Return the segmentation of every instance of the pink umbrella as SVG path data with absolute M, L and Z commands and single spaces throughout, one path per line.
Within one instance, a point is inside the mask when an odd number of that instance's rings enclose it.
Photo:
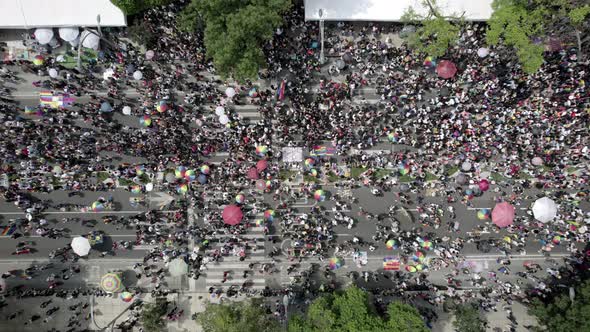
M 257 162 L 256 167 L 257 171 L 260 172 L 266 169 L 268 165 L 268 164 L 267 160 L 263 159 Z
M 506 227 L 512 224 L 514 220 L 515 214 L 515 208 L 510 204 L 506 202 L 502 202 L 497 204 L 492 211 L 492 222 L 499 227 Z
M 222 215 L 225 224 L 231 225 L 235 225 L 240 223 L 243 217 L 243 214 L 241 210 L 238 206 L 234 205 L 229 205 L 224 208 Z
M 486 179 L 481 179 L 479 182 L 479 188 L 481 191 L 485 191 L 489 190 L 489 185 L 490 187 L 489 181 Z
M 252 180 L 257 180 L 259 178 L 258 171 L 254 166 L 247 171 L 247 177 Z
M 452 62 L 447 60 L 441 60 L 438 64 L 436 70 L 439 77 L 446 79 L 452 78 L 456 73 L 457 71 L 456 65 Z

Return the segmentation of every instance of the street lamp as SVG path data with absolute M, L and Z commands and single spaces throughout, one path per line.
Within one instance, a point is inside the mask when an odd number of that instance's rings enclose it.
M 86 34 L 83 38 L 79 40 L 77 56 L 77 69 L 81 71 L 81 49 L 83 41 L 91 34 Z M 102 39 L 101 26 L 100 28 L 101 17 L 99 13 L 96 18 L 97 21 L 98 35 L 99 38 Z M 90 30 L 88 30 L 84 27 L 82 27 L 83 31 L 87 31 L 91 33 L 96 35 L 97 34 Z
M 320 36 L 321 41 L 320 42 L 321 46 L 320 55 L 320 64 L 322 64 L 325 62 L 324 53 L 324 20 L 323 18 L 324 14 L 324 10 L 320 8 L 318 11 L 319 20 Z

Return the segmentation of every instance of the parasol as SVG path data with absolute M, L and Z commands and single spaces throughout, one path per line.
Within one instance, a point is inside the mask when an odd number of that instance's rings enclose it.
M 169 107 L 166 101 L 162 100 L 161 100 L 156 107 L 156 110 L 161 113 L 162 113 L 168 110 L 169 108 Z
M 235 225 L 240 223 L 243 217 L 243 214 L 241 210 L 238 206 L 234 205 L 227 205 L 224 209 L 222 215 L 225 224 L 231 225 Z
M 200 172 L 203 174 L 210 174 L 210 166 L 209 166 L 205 164 L 200 167 Z
M 472 166 L 471 162 L 467 161 L 466 161 L 462 163 L 461 168 L 463 171 L 467 172 L 471 170 Z
M 120 296 L 121 300 L 123 300 L 125 302 L 131 302 L 133 299 L 133 294 L 129 292 L 122 292 Z
M 324 191 L 320 189 L 319 189 L 314 192 L 314 199 L 319 202 L 324 201 L 326 197 Z
M 446 79 L 452 78 L 456 73 L 457 71 L 456 65 L 452 62 L 447 60 L 441 60 L 438 64 L 436 70 L 439 77 Z
M 184 166 L 178 166 L 175 170 L 175 176 L 177 179 L 181 179 L 184 178 L 187 170 L 188 169 Z
M 113 109 L 110 103 L 106 101 L 104 101 L 103 103 L 102 101 L 100 108 L 100 112 L 107 113 L 112 112 Z
M 491 211 L 488 209 L 479 209 L 477 213 L 477 216 L 479 220 L 482 220 L 489 219 L 491 215 Z
M 260 179 L 256 181 L 256 188 L 259 190 L 263 191 L 267 189 L 266 182 L 265 180 L 261 179 Z
M 147 115 L 145 115 L 139 119 L 140 124 L 145 127 L 147 127 L 151 126 L 152 122 L 151 118 Z
M 79 29 L 76 27 L 63 27 L 58 30 L 60 38 L 64 40 L 65 41 L 70 42 L 76 40 L 78 37 L 80 33 L 79 34 Z
M 35 30 L 34 34 L 35 38 L 39 44 L 43 45 L 44 44 L 48 44 L 52 39 L 54 35 L 53 30 L 51 29 L 43 28 L 39 28 Z
M 342 259 L 341 259 L 337 257 L 331 257 L 329 261 L 329 267 L 331 270 L 335 270 L 340 268 L 341 266 L 342 268 L 343 263 Z
M 104 206 L 101 202 L 97 201 L 96 201 L 92 203 L 91 207 L 92 211 L 97 212 L 104 210 L 105 207 Z
M 229 98 L 233 98 L 236 94 L 236 90 L 232 87 L 228 87 L 225 91 L 225 95 Z
M 194 170 L 190 170 L 190 169 L 186 171 L 184 175 L 184 179 L 188 181 L 194 181 L 196 179 L 196 175 Z
M 121 291 L 123 288 L 122 282 L 119 274 L 115 273 L 106 273 L 101 279 L 100 285 L 103 290 L 108 293 L 113 293 Z
M 515 208 L 507 202 L 497 203 L 492 212 L 492 222 L 499 227 L 506 227 L 512 224 L 514 220 L 515 212 Z
M 179 184 L 176 189 L 179 194 L 186 194 L 188 191 L 188 185 L 184 183 L 185 184 Z
M 80 236 L 76 237 L 72 240 L 71 245 L 73 252 L 80 256 L 84 256 L 88 255 L 89 251 L 90 251 L 91 247 L 90 243 L 88 239 L 84 237 Z
M 391 239 L 389 240 L 385 243 L 386 247 L 386 249 L 390 250 L 397 249 L 397 244 L 396 246 L 395 240 Z
M 36 55 L 33 60 L 33 64 L 37 66 L 40 66 L 44 64 L 44 57 L 41 55 Z
M 532 209 L 533 213 L 535 219 L 544 223 L 546 223 L 552 220 L 556 217 L 557 213 L 557 204 L 551 199 L 547 197 L 542 198 L 538 199 L 533 203 Z
M 252 180 L 257 180 L 259 178 L 257 169 L 255 168 L 257 167 L 251 167 L 247 172 L 247 177 Z
M 240 193 L 241 194 L 236 195 L 235 200 L 237 204 L 243 204 L 245 201 L 245 195 Z
M 539 157 L 535 157 L 531 159 L 531 163 L 535 166 L 539 166 L 543 165 L 543 159 Z
M 168 268 L 169 273 L 173 276 L 182 276 L 188 273 L 188 266 L 186 262 L 182 259 L 180 258 L 176 258 L 169 263 Z
M 486 179 L 481 179 L 479 182 L 478 186 L 481 191 L 485 191 L 489 190 L 489 185 L 490 187 L 489 181 Z
M 267 160 L 262 159 L 264 160 L 259 160 L 256 165 L 256 168 L 258 172 L 260 172 L 266 169 L 268 165 L 268 164 Z
M 206 184 L 207 182 L 207 176 L 204 174 L 200 174 L 197 179 L 200 184 Z
M 148 60 L 152 60 L 154 58 L 155 54 L 156 53 L 152 50 L 147 50 L 145 54 L 146 59 Z
M 133 78 L 136 80 L 141 80 L 143 77 L 143 75 L 141 71 L 137 71 L 133 72 Z
M 264 218 L 272 222 L 274 220 L 275 214 L 274 210 L 270 209 L 264 212 Z
M 256 154 L 262 157 L 264 157 L 266 154 L 268 150 L 268 147 L 264 145 L 260 145 L 256 147 Z
M 455 181 L 456 183 L 460 185 L 463 185 L 467 183 L 468 182 L 468 178 L 466 174 L 462 173 L 460 173 L 456 176 Z
M 91 32 L 87 30 L 84 30 L 81 35 L 82 45 L 83 47 L 90 48 L 96 50 L 98 49 L 100 40 L 96 31 Z
M 122 113 L 125 115 L 131 115 L 131 107 L 127 106 L 124 106 L 122 110 Z
M 482 47 L 477 50 L 477 53 L 480 58 L 483 58 L 489 55 L 489 49 L 487 48 Z
M 49 76 L 52 78 L 57 78 L 58 76 L 58 71 L 54 68 L 50 68 L 48 71 Z
M 221 116 L 225 114 L 225 112 L 224 107 L 220 106 L 217 106 L 215 110 L 215 114 L 218 116 Z

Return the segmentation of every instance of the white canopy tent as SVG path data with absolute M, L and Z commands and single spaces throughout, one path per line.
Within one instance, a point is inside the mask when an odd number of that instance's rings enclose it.
M 421 0 L 340 0 L 336 1 L 332 0 L 305 0 L 305 21 L 319 20 L 319 10 L 322 9 L 322 19 L 328 21 L 376 21 L 393 22 L 400 21 L 403 14 L 407 8 L 412 7 L 417 13 L 422 15 L 428 13 L 427 7 L 423 6 Z M 441 10 L 443 15 L 448 15 L 455 14 L 459 16 L 464 13 L 464 19 L 470 21 L 484 21 L 489 19 L 492 13 L 491 4 L 492 0 L 439 0 L 435 2 Z
M 7 29 L 19 29 L 23 28 L 27 29 L 35 27 L 74 27 L 78 26 L 93 27 L 98 25 L 97 16 L 100 15 L 100 25 L 106 27 L 126 26 L 126 18 L 123 12 L 119 8 L 112 4 L 110 0 L 45 0 L 2 0 L 0 3 L 0 28 Z
M 72 250 L 78 255 L 81 256 L 86 256 L 90 252 L 91 246 L 88 239 L 84 237 L 78 236 L 73 239 L 71 243 Z

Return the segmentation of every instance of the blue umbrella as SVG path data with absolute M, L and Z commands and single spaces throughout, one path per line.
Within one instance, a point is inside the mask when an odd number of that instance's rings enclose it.
M 111 107 L 110 103 L 105 101 L 101 104 L 100 111 L 104 113 L 112 112 L 113 110 L 112 105 Z
M 206 184 L 207 182 L 207 176 L 204 174 L 200 174 L 198 178 L 199 179 L 197 179 L 200 184 Z

